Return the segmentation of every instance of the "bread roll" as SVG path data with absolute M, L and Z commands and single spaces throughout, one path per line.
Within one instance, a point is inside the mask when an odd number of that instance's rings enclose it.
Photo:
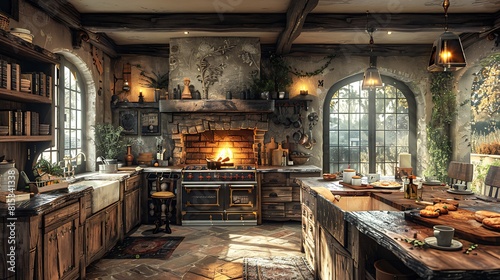
M 489 227 L 496 230 L 500 230 L 500 217 L 494 217 L 490 218 L 484 218 L 482 222 L 485 226 Z
M 500 218 L 500 213 L 491 211 L 483 210 L 478 210 L 480 211 L 476 211 L 474 215 L 475 219 L 479 222 L 481 222 L 486 218 Z
M 432 206 L 428 206 L 424 209 L 420 210 L 420 215 L 424 217 L 433 218 L 435 218 L 439 216 L 440 215 L 439 208 Z
M 448 210 L 448 205 L 443 203 L 437 203 L 439 204 L 435 204 L 434 207 L 438 208 L 439 213 L 442 214 L 448 214 L 449 208 Z

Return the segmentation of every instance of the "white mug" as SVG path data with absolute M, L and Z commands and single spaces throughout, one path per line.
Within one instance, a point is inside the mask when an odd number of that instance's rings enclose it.
M 455 229 L 453 227 L 441 225 L 437 225 L 433 227 L 434 231 L 434 236 L 436 237 L 437 245 L 440 246 L 446 247 L 450 247 L 452 243 L 452 237 L 453 239 Z

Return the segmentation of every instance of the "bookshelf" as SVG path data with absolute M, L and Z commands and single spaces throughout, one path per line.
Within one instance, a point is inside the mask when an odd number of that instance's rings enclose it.
M 0 134 L 0 155 L 5 155 L 5 159 L 14 159 L 17 168 L 31 174 L 33 162 L 40 153 L 54 144 L 54 103 L 52 97 L 54 90 L 55 65 L 59 63 L 56 55 L 40 47 L 25 41 L 1 29 L 0 31 L 0 125 L 15 126 L 14 133 L 9 126 L 8 134 Z M 28 91 L 24 85 L 22 89 L 22 77 L 27 77 L 29 73 L 34 73 L 32 77 L 37 77 L 36 81 L 39 82 L 42 90 L 36 91 L 31 87 Z M 49 132 L 40 133 L 40 124 L 49 125 Z M 30 81 L 31 86 L 35 81 Z M 26 79 L 23 83 L 26 85 Z M 13 112 L 13 116 L 9 112 Z

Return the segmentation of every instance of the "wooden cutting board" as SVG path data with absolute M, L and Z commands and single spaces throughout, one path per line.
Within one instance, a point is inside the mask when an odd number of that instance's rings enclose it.
M 500 245 L 500 233 L 486 228 L 482 226 L 482 223 L 477 222 L 474 217 L 474 212 L 464 209 L 459 209 L 456 211 L 449 211 L 449 214 L 441 215 L 436 218 L 428 218 L 420 216 L 419 211 L 414 210 L 405 212 L 405 219 L 414 221 L 415 222 L 432 228 L 435 225 L 447 225 L 455 228 L 455 235 L 461 238 L 477 243 L 483 244 Z
M 272 165 L 272 151 L 278 147 L 277 143 L 275 141 L 274 137 L 271 137 L 271 138 L 270 142 L 265 144 L 266 158 L 266 164 L 271 165 Z
M 342 182 L 340 182 L 340 184 L 346 187 L 348 187 L 356 190 L 365 189 L 372 189 L 373 187 L 373 186 L 365 184 L 363 184 L 360 186 L 354 186 L 350 184 Z
M 277 166 L 281 165 L 281 162 L 284 151 L 288 156 L 288 149 L 283 149 L 281 145 L 282 144 L 278 144 L 278 148 L 273 150 L 272 151 L 272 161 L 271 161 L 273 166 Z

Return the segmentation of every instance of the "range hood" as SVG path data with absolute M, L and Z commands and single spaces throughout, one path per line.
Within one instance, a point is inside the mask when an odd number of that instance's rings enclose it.
M 274 107 L 275 105 L 274 100 L 252 100 L 231 99 L 227 100 L 159 100 L 159 111 L 163 113 L 270 113 L 274 112 Z

